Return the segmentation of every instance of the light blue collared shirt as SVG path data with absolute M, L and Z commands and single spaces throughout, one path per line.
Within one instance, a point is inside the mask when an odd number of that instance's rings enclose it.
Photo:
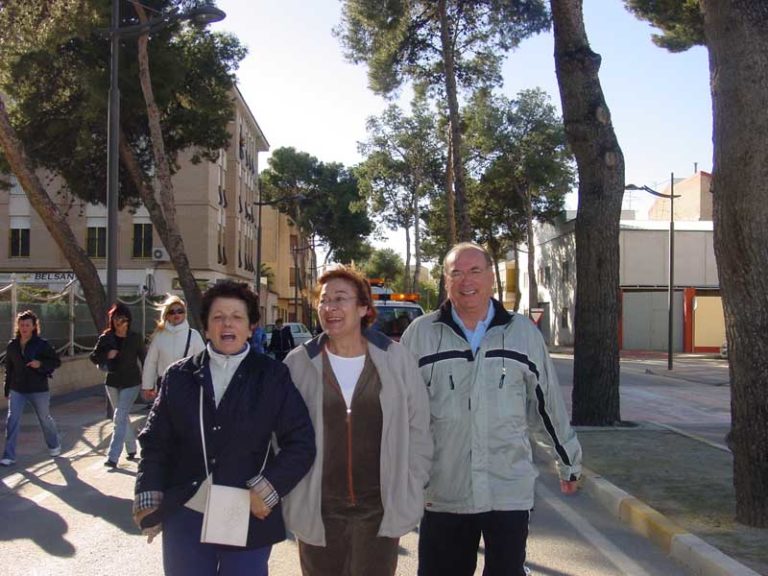
M 471 330 L 466 327 L 458 315 L 454 306 L 451 307 L 452 318 L 462 330 L 472 350 L 473 354 L 476 354 L 492 320 L 495 312 L 493 302 L 489 300 L 488 310 L 485 319 L 478 322 L 475 329 Z

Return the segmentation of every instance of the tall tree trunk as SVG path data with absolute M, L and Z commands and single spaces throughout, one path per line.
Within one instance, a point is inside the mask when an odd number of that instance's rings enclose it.
M 702 0 L 706 39 L 709 53 L 714 122 L 713 133 L 714 149 L 713 172 L 714 245 L 723 300 L 730 362 L 732 433 L 737 520 L 751 526 L 768 528 L 768 300 L 768 203 L 768 148 L 765 143 L 768 132 L 768 3 L 742 0 Z
M 414 216 L 414 244 L 415 266 L 413 274 L 412 286 L 414 292 L 418 292 L 420 284 L 421 264 L 421 235 L 419 205 L 419 195 L 417 191 L 413 196 L 413 207 L 412 212 Z
M 412 291 L 411 288 L 410 263 L 411 261 L 411 251 L 410 247 L 411 243 L 410 238 L 410 228 L 406 226 L 405 229 L 406 255 L 405 261 L 404 282 L 404 292 L 408 293 Z
M 521 298 L 522 295 L 520 289 L 520 279 L 519 256 L 519 251 L 517 242 L 514 242 L 513 245 L 514 254 L 515 270 L 515 298 L 514 311 L 517 312 L 519 311 Z
M 451 246 L 457 243 L 456 209 L 454 189 L 454 170 L 452 132 L 449 121 L 448 133 L 447 134 L 448 148 L 445 189 L 446 195 L 446 217 L 448 224 L 448 241 Z
M 492 239 L 488 244 L 489 250 L 493 258 L 493 266 L 497 292 L 498 300 L 502 305 L 504 304 L 503 289 L 500 272 L 499 261 L 503 256 L 498 242 Z M 489 238 L 493 238 L 492 237 L 489 233 Z
M 624 184 L 624 158 L 613 129 L 610 115 L 599 80 L 600 56 L 591 50 L 584 26 L 581 0 L 551 0 L 555 43 L 555 62 L 567 138 L 576 158 L 579 178 L 578 215 L 576 225 L 576 261 L 578 280 L 576 285 L 574 375 L 572 422 L 577 425 L 612 425 L 620 421 L 618 324 L 619 320 L 619 226 Z
M 454 56 L 454 42 L 452 30 L 447 14 L 446 0 L 438 0 L 438 9 L 440 24 L 442 57 L 444 70 L 446 92 L 450 123 L 451 139 L 450 151 L 453 170 L 453 187 L 455 200 L 457 235 L 459 241 L 469 241 L 471 237 L 471 229 L 466 198 L 466 191 L 464 167 L 462 156 L 462 138 L 459 109 Z
M 199 329 L 202 294 L 191 271 L 182 236 L 176 218 L 175 202 L 173 196 L 173 187 L 169 162 L 165 151 L 159 111 L 154 96 L 151 81 L 147 45 L 149 37 L 146 33 L 138 38 L 138 56 L 140 81 L 146 105 L 157 178 L 160 183 L 160 202 L 163 216 L 166 222 L 165 235 L 160 237 L 168 251 L 173 265 L 176 271 L 190 311 L 189 320 L 192 325 Z M 138 3 L 133 4 L 142 23 L 147 23 L 147 17 L 143 7 Z
M 536 253 L 535 248 L 535 240 L 532 203 L 530 190 L 526 189 L 523 195 L 523 203 L 525 208 L 526 218 L 527 242 L 528 255 L 527 266 L 529 279 L 528 298 L 529 316 L 531 309 L 538 308 L 539 303 L 538 298 L 538 287 L 536 275 L 535 262 Z
M 45 225 L 48 231 L 70 265 L 80 284 L 90 313 L 95 326 L 100 331 L 105 328 L 107 306 L 106 295 L 95 266 L 75 237 L 65 216 L 50 197 L 37 176 L 26 153 L 25 147 L 18 137 L 10 122 L 2 95 L 0 95 L 0 145 L 12 171 L 25 191 L 30 203 Z

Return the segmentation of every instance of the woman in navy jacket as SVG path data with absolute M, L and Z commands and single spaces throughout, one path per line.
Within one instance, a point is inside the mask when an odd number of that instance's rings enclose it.
M 271 545 L 286 539 L 280 501 L 309 470 L 315 455 L 314 433 L 306 406 L 284 365 L 250 349 L 248 339 L 259 317 L 256 295 L 244 284 L 224 280 L 204 293 L 201 314 L 208 342 L 205 351 L 171 365 L 164 375 L 160 393 L 139 436 L 142 449 L 134 506 L 134 519 L 151 538 L 162 528 L 164 568 L 167 575 L 206 576 L 218 574 L 266 576 Z M 251 512 L 246 547 L 242 548 L 200 543 L 202 514 L 185 506 L 198 489 L 206 474 L 199 422 L 199 400 L 203 393 L 204 428 L 209 471 L 215 484 L 250 488 Z M 273 434 L 279 449 L 277 454 L 270 449 Z

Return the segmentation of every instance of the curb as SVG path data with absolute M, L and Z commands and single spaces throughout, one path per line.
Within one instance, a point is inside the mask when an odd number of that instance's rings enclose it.
M 582 478 L 582 485 L 585 490 L 621 521 L 631 526 L 633 530 L 649 539 L 659 546 L 669 555 L 690 570 L 694 576 L 760 576 L 758 573 L 740 563 L 686 530 L 643 502 L 617 487 L 601 476 L 587 469 L 583 469 Z

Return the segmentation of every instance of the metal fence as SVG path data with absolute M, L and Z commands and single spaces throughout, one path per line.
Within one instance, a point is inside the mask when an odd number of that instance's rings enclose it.
M 55 292 L 32 285 L 19 283 L 12 279 L 10 284 L 0 287 L 0 343 L 4 334 L 10 339 L 14 337 L 14 323 L 17 313 L 26 310 L 31 310 L 40 318 L 41 334 L 60 354 L 72 356 L 92 350 L 99 333 L 93 321 L 77 280 L 70 281 L 60 292 Z M 117 299 L 130 307 L 133 317 L 132 330 L 146 336 L 154 330 L 158 313 L 155 308 L 157 297 L 151 298 L 145 293 L 134 295 L 122 295 Z M 1 347 L 0 357 L 4 356 L 5 346 Z

